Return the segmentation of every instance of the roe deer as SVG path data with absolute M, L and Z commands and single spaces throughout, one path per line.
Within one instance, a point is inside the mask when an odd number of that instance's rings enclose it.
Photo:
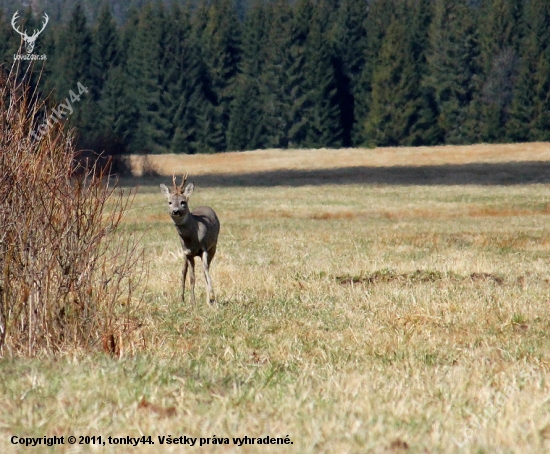
M 168 210 L 178 232 L 185 257 L 182 274 L 182 301 L 184 301 L 185 283 L 188 266 L 191 267 L 190 277 L 191 295 L 191 303 L 195 304 L 194 288 L 195 284 L 195 257 L 201 256 L 207 285 L 207 302 L 211 305 L 215 304 L 215 297 L 209 272 L 209 267 L 215 255 L 220 225 L 219 219 L 212 208 L 205 206 L 200 206 L 189 212 L 188 201 L 194 189 L 194 184 L 190 183 L 183 189 L 188 176 L 186 173 L 180 186 L 176 186 L 176 177 L 173 175 L 173 188 L 171 192 L 165 184 L 160 184 L 161 191 L 166 197 L 169 205 Z

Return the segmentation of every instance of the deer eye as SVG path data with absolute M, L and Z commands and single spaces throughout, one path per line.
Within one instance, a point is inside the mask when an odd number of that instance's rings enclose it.
M 185 204 L 185 202 L 183 201 L 181 201 L 181 206 L 184 206 Z
M 167 203 L 170 205 L 172 205 L 172 202 L 170 201 Z

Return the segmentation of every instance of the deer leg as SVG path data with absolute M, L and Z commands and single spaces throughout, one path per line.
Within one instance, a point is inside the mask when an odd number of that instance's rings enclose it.
M 191 268 L 190 271 L 190 277 L 191 297 L 191 302 L 194 306 L 195 302 L 195 295 L 194 291 L 195 287 L 195 264 L 194 257 L 190 257 L 189 256 L 188 261 Z
M 209 267 L 210 265 L 210 264 L 213 259 L 216 252 L 216 246 L 213 246 L 208 252 L 208 259 L 207 261 Z
M 209 266 L 211 259 L 207 251 L 203 251 L 202 258 L 203 265 L 207 286 L 207 302 L 211 305 L 215 305 L 215 297 L 209 272 Z
M 184 256 L 184 262 L 182 272 L 182 301 L 184 304 L 185 300 L 185 284 L 188 267 L 188 260 L 186 256 Z

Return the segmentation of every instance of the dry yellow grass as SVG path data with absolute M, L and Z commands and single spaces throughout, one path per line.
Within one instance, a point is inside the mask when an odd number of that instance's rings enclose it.
M 190 205 L 208 204 L 216 209 L 222 224 L 218 252 L 211 268 L 220 305 L 216 311 L 200 303 L 194 307 L 180 304 L 181 249 L 156 181 L 139 180 L 142 185 L 125 228 L 141 231 L 150 268 L 140 327 L 119 361 L 103 355 L 49 359 L 4 359 L 0 364 L 0 452 L 28 451 L 10 443 L 10 437 L 54 435 L 152 436 L 156 444 L 129 448 L 107 445 L 98 452 L 184 452 L 180 446 L 159 446 L 157 436 L 227 437 L 230 445 L 195 448 L 196 452 L 293 453 L 545 453 L 550 449 L 549 374 L 550 352 L 550 242 L 548 238 L 550 187 L 545 184 L 484 185 L 338 184 L 322 181 L 292 186 L 197 186 Z M 167 167 L 160 173 L 216 174 L 209 163 L 232 156 L 184 156 Z M 233 445 L 232 437 L 291 437 L 292 446 Z M 265 151 L 283 170 L 308 160 L 313 151 L 298 151 L 285 163 L 291 152 Z M 256 159 L 263 152 L 241 153 L 240 173 L 266 171 Z M 444 162 L 461 149 L 442 148 L 431 156 L 432 162 Z M 543 160 L 546 145 L 534 143 L 525 160 Z M 204 277 L 197 272 L 197 301 L 204 302 Z M 319 151 L 340 161 L 345 151 Z M 498 153 L 482 145 L 486 159 L 497 159 Z M 75 444 L 70 452 L 96 451 Z M 236 176 L 237 167 L 226 166 L 224 171 Z
M 298 170 L 309 170 L 367 166 L 372 167 L 395 166 L 435 166 L 451 164 L 519 162 L 532 161 L 550 161 L 550 143 L 497 144 L 484 144 L 464 146 L 411 147 L 366 149 L 362 148 L 344 149 L 288 150 L 263 150 L 244 152 L 236 152 L 207 155 L 152 155 L 147 157 L 147 166 L 162 175 L 181 174 L 185 172 L 195 176 L 210 174 L 234 174 L 293 169 Z M 136 176 L 141 176 L 143 169 L 144 156 L 130 156 L 131 167 Z

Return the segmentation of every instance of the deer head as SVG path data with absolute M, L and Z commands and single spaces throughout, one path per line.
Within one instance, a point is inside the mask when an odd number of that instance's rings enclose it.
M 26 49 L 27 54 L 31 54 L 34 49 L 35 42 L 40 33 L 44 30 L 49 20 L 48 14 L 44 13 L 44 21 L 40 30 L 34 30 L 32 35 L 30 36 L 27 35 L 26 30 L 23 32 L 20 31 L 16 25 L 16 22 L 19 17 L 18 15 L 18 11 L 16 11 L 12 18 L 11 24 L 15 31 L 22 36 L 25 43 Z
M 184 218 L 189 213 L 188 200 L 194 189 L 194 184 L 190 183 L 183 189 L 189 174 L 185 174 L 182 178 L 182 182 L 178 187 L 177 185 L 175 176 L 173 176 L 173 187 L 171 191 L 168 187 L 163 184 L 160 185 L 161 191 L 166 197 L 169 205 L 169 213 L 174 221 Z

